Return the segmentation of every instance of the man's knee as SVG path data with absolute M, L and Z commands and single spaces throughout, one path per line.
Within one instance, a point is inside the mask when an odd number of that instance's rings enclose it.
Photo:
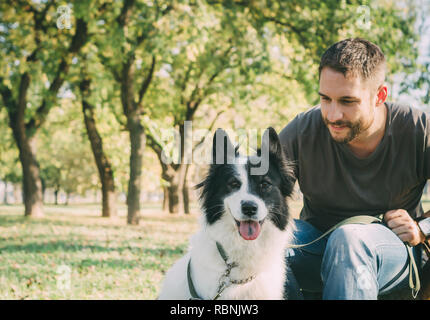
M 369 248 L 372 244 L 367 238 L 365 228 L 367 226 L 356 224 L 348 224 L 350 225 L 345 225 L 338 228 L 332 232 L 328 239 L 326 249 L 333 249 L 337 250 L 343 247 L 347 247 L 353 250 L 356 248 L 362 248 L 363 246 Z
M 357 297 L 366 295 L 362 292 L 371 293 L 371 296 L 376 298 L 378 287 L 377 279 L 376 254 L 373 245 L 363 229 L 363 225 L 345 225 L 335 230 L 329 237 L 323 257 L 321 269 L 321 277 L 324 284 L 324 291 L 327 297 L 333 297 L 338 294 L 348 296 L 347 291 L 353 289 Z
M 334 264 L 342 263 L 353 264 L 368 264 L 374 257 L 374 250 L 372 242 L 367 239 L 365 230 L 363 225 L 352 224 L 339 227 L 329 236 L 323 258 L 323 265 L 327 263 Z

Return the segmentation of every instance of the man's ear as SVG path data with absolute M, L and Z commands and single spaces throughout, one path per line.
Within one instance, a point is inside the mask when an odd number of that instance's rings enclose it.
M 380 86 L 377 91 L 377 99 L 376 106 L 378 106 L 383 105 L 386 100 L 387 100 L 388 94 L 388 89 L 386 85 L 384 84 Z
M 212 164 L 221 164 L 234 163 L 235 158 L 237 150 L 234 147 L 227 133 L 222 129 L 218 128 L 215 133 L 213 138 L 212 159 Z

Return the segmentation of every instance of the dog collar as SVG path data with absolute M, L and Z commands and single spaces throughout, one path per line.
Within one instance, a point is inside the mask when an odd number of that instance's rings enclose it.
M 217 293 L 213 299 L 213 300 L 217 300 L 224 290 L 232 284 L 243 284 L 247 283 L 251 281 L 255 278 L 255 274 L 245 279 L 238 280 L 234 280 L 230 278 L 230 273 L 233 268 L 239 266 L 234 262 L 228 264 L 228 257 L 225 251 L 220 243 L 216 242 L 217 249 L 220 255 L 224 261 L 227 267 L 226 270 L 220 278 Z M 198 295 L 193 283 L 191 273 L 191 257 L 188 262 L 187 271 L 187 275 L 188 285 L 191 297 L 190 301 L 191 300 L 204 300 Z
M 191 258 L 190 258 L 188 263 L 187 270 L 187 275 L 188 285 L 191 297 L 190 301 L 191 300 L 203 300 L 197 293 L 194 286 L 191 275 Z

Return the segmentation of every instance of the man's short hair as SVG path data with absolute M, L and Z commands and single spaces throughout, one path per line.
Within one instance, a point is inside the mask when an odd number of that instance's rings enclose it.
M 338 72 L 342 73 L 345 77 L 352 76 L 361 76 L 365 81 L 370 80 L 372 84 L 379 86 L 385 81 L 385 72 L 386 64 L 384 55 L 378 46 L 364 39 L 358 38 L 349 38 L 333 44 L 323 55 L 320 62 L 319 71 L 319 76 L 321 76 L 321 72 L 324 67 L 328 67 Z

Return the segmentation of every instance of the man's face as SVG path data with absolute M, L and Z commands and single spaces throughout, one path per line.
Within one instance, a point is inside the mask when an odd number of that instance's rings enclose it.
M 334 70 L 328 67 L 322 69 L 320 77 L 320 87 L 319 92 L 320 96 L 322 117 L 329 130 L 332 137 L 336 142 L 343 143 L 349 143 L 370 127 L 374 120 L 375 105 L 375 101 L 373 101 L 371 91 L 368 85 L 358 76 L 352 76 L 346 77 L 341 73 Z

